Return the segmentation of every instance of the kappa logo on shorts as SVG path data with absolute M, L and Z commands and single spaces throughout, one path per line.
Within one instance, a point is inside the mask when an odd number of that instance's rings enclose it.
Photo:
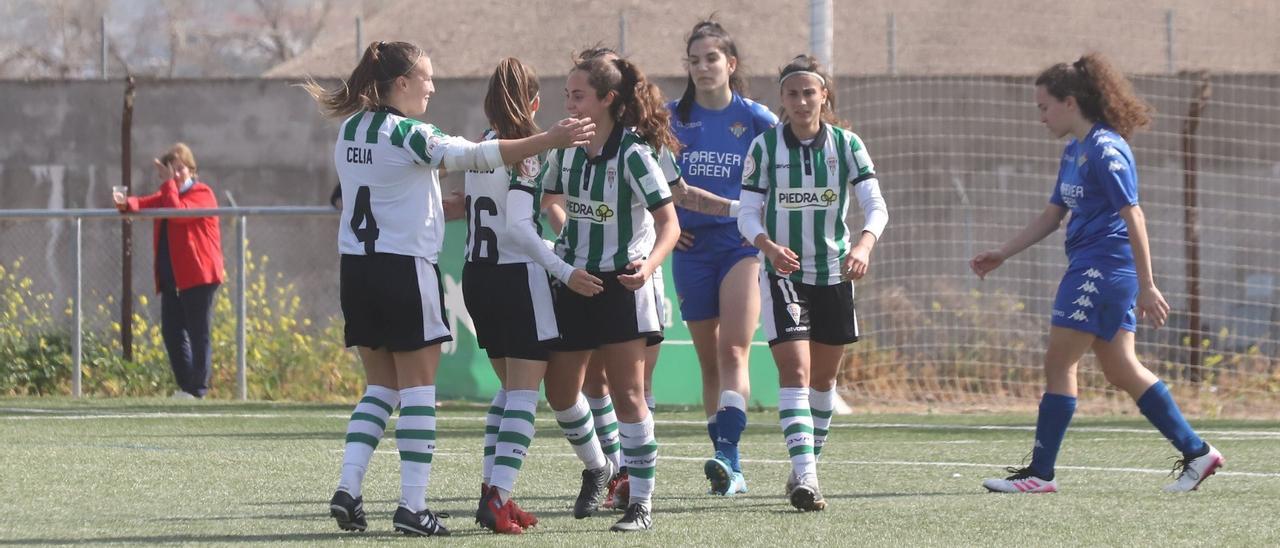
M 1100 293 L 1096 286 L 1092 281 L 1086 281 L 1077 288 L 1077 289 L 1082 291 L 1086 293 L 1096 294 Z
M 1071 319 L 1080 322 L 1086 321 L 1089 317 L 1081 310 L 1076 309 L 1069 317 Z
M 1094 268 L 1089 268 L 1084 274 L 1084 276 L 1089 278 L 1096 279 L 1100 279 L 1104 277 L 1102 273 L 1098 269 Z
M 1093 308 L 1094 306 L 1090 298 L 1085 295 L 1081 295 L 1072 303 L 1076 305 L 1085 308 Z
M 833 189 L 828 188 L 824 190 L 814 189 L 798 189 L 776 190 L 776 202 L 782 209 L 797 210 L 806 210 L 827 209 L 837 202 L 839 197 Z
M 610 224 L 615 222 L 616 214 L 607 203 L 599 202 L 587 202 L 568 199 L 566 205 L 566 211 L 569 218 L 574 220 L 585 221 L 597 224 Z
M 799 305 L 795 303 L 790 303 L 785 306 L 785 310 L 791 319 L 794 325 L 799 325 L 800 323 L 801 309 Z

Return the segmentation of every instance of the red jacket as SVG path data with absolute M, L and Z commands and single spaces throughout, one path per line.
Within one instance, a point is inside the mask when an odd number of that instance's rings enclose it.
M 224 266 L 220 237 L 219 217 L 168 217 L 168 243 L 176 286 L 179 291 L 202 285 L 222 282 Z M 197 181 L 187 192 L 180 194 L 178 184 L 175 180 L 169 180 L 161 184 L 159 191 L 151 195 L 127 198 L 128 211 L 156 208 L 204 209 L 217 207 L 216 199 L 211 187 Z M 161 219 L 156 219 L 153 233 L 153 251 L 158 249 Z M 158 273 L 156 284 L 159 293 Z

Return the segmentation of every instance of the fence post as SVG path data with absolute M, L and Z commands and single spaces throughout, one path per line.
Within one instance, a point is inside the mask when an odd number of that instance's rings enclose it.
M 887 59 L 888 73 L 895 76 L 897 72 L 896 61 L 896 19 L 894 13 L 889 13 L 887 17 Z
M 355 40 L 356 60 L 357 64 L 362 59 L 364 47 L 363 45 L 362 26 L 362 18 L 358 15 L 355 19 Z
M 247 250 L 246 239 L 246 216 L 242 215 L 237 218 L 236 226 L 237 254 L 237 272 L 238 280 L 236 288 L 237 340 L 237 399 L 242 400 L 247 400 L 246 344 L 246 316 L 245 293 L 247 276 L 246 271 L 246 254 Z
M 1174 10 L 1169 8 L 1166 12 L 1165 24 L 1166 28 L 1166 44 L 1167 72 L 1171 74 L 1176 73 L 1175 52 Z
M 100 19 L 100 74 L 102 80 L 108 80 L 108 48 L 107 25 L 107 20 L 104 14 Z
M 72 344 L 73 359 L 72 376 L 72 396 L 79 399 L 82 395 L 82 367 L 83 345 L 82 292 L 82 218 L 75 217 L 75 239 L 74 250 L 75 278 L 73 298 L 73 314 L 74 332 Z

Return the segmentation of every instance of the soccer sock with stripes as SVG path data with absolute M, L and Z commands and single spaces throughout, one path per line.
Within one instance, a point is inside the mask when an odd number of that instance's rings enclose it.
M 535 435 L 535 413 L 539 396 L 537 390 L 512 390 L 507 393 L 507 400 L 497 440 L 496 451 L 491 480 L 491 485 L 496 486 L 504 504 L 514 489 L 515 481 Z
M 713 422 L 717 425 L 718 436 L 716 443 L 716 450 L 728 459 L 732 469 L 737 472 L 741 472 L 741 468 L 739 456 L 739 441 L 747 423 L 745 408 L 746 404 L 744 397 L 735 391 L 727 390 L 720 393 L 719 408 Z
M 1030 467 L 1039 478 L 1052 481 L 1055 475 L 1055 463 L 1064 437 L 1077 405 L 1076 397 L 1045 392 L 1042 397 L 1039 407 L 1035 437 Z
M 414 512 L 420 512 L 426 508 L 426 493 L 429 480 L 436 435 L 435 398 L 435 386 L 418 386 L 400 390 L 401 406 L 400 414 L 396 427 L 396 442 L 401 464 L 401 499 L 399 504 Z
M 1206 445 L 1186 421 L 1178 406 L 1173 400 L 1164 381 L 1156 381 L 1136 402 L 1142 414 L 1185 456 L 1193 458 L 1203 455 L 1206 451 Z
M 499 430 L 507 400 L 507 390 L 499 389 L 492 400 L 485 418 L 485 426 L 483 442 L 483 465 L 482 480 L 484 484 L 490 484 L 494 460 L 495 451 Z
M 556 420 L 576 454 L 583 463 L 587 469 L 596 469 L 606 466 L 607 460 L 599 444 L 595 442 L 594 426 L 592 420 L 592 412 L 583 396 L 579 395 L 573 406 L 567 409 L 555 411 Z
M 348 425 L 343 461 L 338 489 L 348 492 L 354 498 L 361 498 L 363 479 L 371 458 L 385 430 L 389 418 L 400 401 L 399 391 L 393 389 L 376 385 L 368 385 L 363 397 L 354 410 Z
M 793 469 L 793 474 L 798 478 L 808 474 L 816 474 L 816 463 L 813 446 L 813 424 L 809 400 L 809 388 L 779 388 L 779 412 L 780 420 Z
M 658 455 L 658 447 L 654 434 L 654 425 L 652 415 L 647 415 L 640 423 L 622 423 L 620 427 L 625 464 L 628 471 L 630 491 L 628 504 L 640 504 L 649 509 L 656 478 L 656 466 Z
M 829 433 L 829 429 L 831 422 L 836 394 L 834 386 L 831 390 L 821 391 L 811 388 L 809 397 L 814 429 L 814 454 L 816 460 L 820 457 Z
M 613 464 L 615 470 L 619 470 L 622 464 L 620 439 L 618 433 L 619 425 L 610 394 L 606 394 L 600 398 L 587 397 L 593 417 L 595 433 L 605 457 Z

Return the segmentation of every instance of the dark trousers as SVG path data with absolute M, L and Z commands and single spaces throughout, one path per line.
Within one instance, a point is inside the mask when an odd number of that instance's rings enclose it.
M 176 381 L 180 389 L 198 397 L 203 397 L 208 392 L 211 376 L 212 347 L 211 342 L 211 328 L 214 296 L 220 284 L 209 284 L 193 287 L 179 292 L 173 289 L 167 289 L 161 292 L 161 331 Z

